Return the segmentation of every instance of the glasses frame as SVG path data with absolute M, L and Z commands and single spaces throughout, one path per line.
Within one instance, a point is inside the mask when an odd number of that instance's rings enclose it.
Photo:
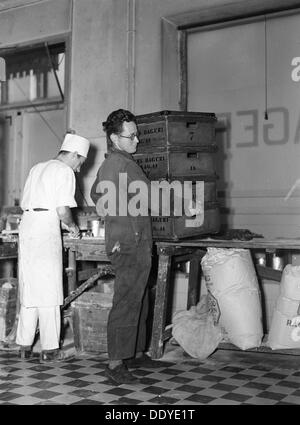
M 118 136 L 124 138 L 129 139 L 133 142 L 135 139 L 136 137 L 138 140 L 139 135 L 138 137 L 138 134 L 133 134 L 135 135 L 128 136 L 120 135 Z

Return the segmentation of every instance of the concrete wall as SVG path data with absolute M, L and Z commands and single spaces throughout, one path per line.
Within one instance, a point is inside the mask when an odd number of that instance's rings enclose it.
M 27 5 L 23 7 L 18 7 L 2 11 L 2 13 L 0 8 L 0 48 L 28 42 L 33 42 L 36 40 L 61 34 L 70 31 L 70 24 L 71 0 L 52 0 L 50 1 L 42 1 Z M 8 7 L 8 0 L 5 6 Z
M 88 138 L 92 143 L 92 151 L 83 169 L 82 184 L 86 198 L 90 204 L 89 192 L 98 168 L 103 160 L 106 149 L 106 142 L 102 127 L 102 123 L 111 111 L 126 106 L 127 50 L 127 2 L 118 0 L 75 0 L 73 15 L 71 80 L 70 117 L 70 126 L 76 129 L 78 133 Z

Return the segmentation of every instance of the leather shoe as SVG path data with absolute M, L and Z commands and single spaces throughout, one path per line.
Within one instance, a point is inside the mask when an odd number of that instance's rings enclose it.
M 65 360 L 63 353 L 58 349 L 56 349 L 52 350 L 42 351 L 41 354 L 40 359 L 40 363 L 52 363 L 61 361 Z
M 152 360 L 147 354 L 143 353 L 142 356 L 125 360 L 124 361 L 124 362 L 128 368 L 138 368 L 142 367 L 147 368 L 157 368 L 166 367 L 166 363 L 158 360 Z
M 107 366 L 105 370 L 105 376 L 116 385 L 127 384 L 137 384 L 140 382 L 134 375 L 129 372 L 125 364 L 122 363 L 122 364 L 112 369 Z

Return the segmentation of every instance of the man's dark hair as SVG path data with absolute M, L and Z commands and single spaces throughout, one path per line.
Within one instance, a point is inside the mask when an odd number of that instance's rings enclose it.
M 102 123 L 104 131 L 106 132 L 108 140 L 109 139 L 110 139 L 111 134 L 119 134 L 122 132 L 123 128 L 123 122 L 134 122 L 136 125 L 136 117 L 130 111 L 122 109 L 119 109 L 109 114 L 106 121 Z

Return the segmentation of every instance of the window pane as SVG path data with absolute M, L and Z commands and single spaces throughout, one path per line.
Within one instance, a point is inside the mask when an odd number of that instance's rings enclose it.
M 15 103 L 29 103 L 41 99 L 60 98 L 60 92 L 55 77 L 53 68 L 54 68 L 61 86 L 62 91 L 64 92 L 65 66 L 65 61 L 64 44 L 49 46 L 50 60 L 45 46 L 39 47 L 32 49 L 8 53 L 5 57 L 7 65 L 7 95 L 0 97 L 0 102 L 12 104 Z
M 59 97 L 60 97 L 60 93 L 59 90 L 54 74 L 52 70 L 51 69 L 48 73 L 48 98 Z M 63 54 L 59 54 L 58 57 L 58 68 L 56 71 L 59 82 L 63 92 L 64 92 L 64 88 L 65 68 L 65 55 Z

